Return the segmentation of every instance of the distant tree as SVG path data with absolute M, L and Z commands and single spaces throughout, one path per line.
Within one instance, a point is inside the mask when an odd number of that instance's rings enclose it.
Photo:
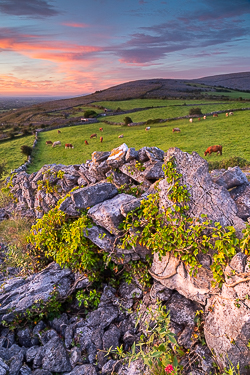
M 128 116 L 126 116 L 123 120 L 126 126 L 127 124 L 128 126 L 128 124 L 133 122 L 131 118 Z
M 6 171 L 6 163 L 4 160 L 1 164 L 0 162 L 0 179 L 1 179 L 3 175 Z
M 30 156 L 32 152 L 32 147 L 26 145 L 22 145 L 21 148 L 21 153 L 27 156 L 27 160 L 29 155 Z
M 195 108 L 191 108 L 189 111 L 189 115 L 191 116 L 196 115 L 202 115 L 202 113 L 201 108 L 197 108 L 199 107 Z
M 95 111 L 91 110 L 86 110 L 84 113 L 84 117 L 87 118 L 91 118 L 96 116 L 97 114 Z

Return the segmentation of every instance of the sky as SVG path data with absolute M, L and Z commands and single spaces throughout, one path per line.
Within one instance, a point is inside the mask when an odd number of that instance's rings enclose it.
M 87 94 L 126 82 L 140 79 L 163 78 L 190 79 L 213 75 L 250 71 L 250 0 L 107 0 L 0 0 L 0 96 L 39 96 L 43 95 L 72 97 Z

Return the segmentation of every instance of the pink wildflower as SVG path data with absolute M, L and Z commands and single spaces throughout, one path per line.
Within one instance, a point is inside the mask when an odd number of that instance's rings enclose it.
M 171 374 L 173 371 L 174 370 L 172 365 L 168 365 L 165 369 L 165 371 L 167 374 Z

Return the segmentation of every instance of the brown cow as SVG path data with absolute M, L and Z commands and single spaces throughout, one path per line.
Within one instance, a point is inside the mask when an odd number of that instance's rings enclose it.
M 218 117 L 218 114 L 214 113 L 216 114 L 213 114 L 213 117 Z
M 172 131 L 175 132 L 179 132 L 182 131 L 178 128 L 173 128 Z
M 88 141 L 86 140 L 84 141 L 86 145 L 89 145 Z
M 68 148 L 72 148 L 73 149 L 74 148 L 72 144 L 67 143 L 66 145 L 65 143 L 65 149 Z
M 102 144 L 103 140 L 103 137 L 100 137 L 100 141 Z
M 54 143 L 51 141 L 46 141 L 46 145 L 52 145 Z
M 119 138 L 123 138 L 125 136 L 122 134 L 117 137 Z
M 226 117 L 228 117 L 228 113 L 226 113 Z
M 198 121 L 201 121 L 201 118 L 199 116 Z
M 61 132 L 60 130 L 57 131 L 59 135 Z
M 103 128 L 99 128 L 99 131 L 103 131 Z
M 95 133 L 91 135 L 90 138 L 90 139 L 93 138 L 97 138 L 97 134 Z
M 217 154 L 218 156 L 218 154 L 222 155 L 222 146 L 220 145 L 215 145 L 217 146 L 212 146 L 208 147 L 206 151 L 204 153 L 205 157 L 209 152 L 209 155 L 211 155 L 211 153 L 216 152 Z

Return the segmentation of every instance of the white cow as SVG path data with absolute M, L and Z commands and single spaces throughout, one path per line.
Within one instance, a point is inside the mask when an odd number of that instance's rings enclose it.
M 61 146 L 61 142 L 59 141 L 55 141 L 52 146 L 53 147 L 58 146 L 56 145 Z
M 189 122 L 192 123 L 193 121 L 192 117 L 191 119 L 190 117 Z
M 204 121 L 206 118 L 206 116 L 203 116 Z
M 146 131 L 150 130 L 150 127 L 146 127 L 145 130 Z

